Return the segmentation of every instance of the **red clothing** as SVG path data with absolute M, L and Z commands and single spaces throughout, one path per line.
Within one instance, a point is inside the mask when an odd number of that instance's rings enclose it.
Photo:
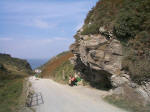
M 75 77 L 73 77 L 72 76 L 71 81 L 75 81 Z

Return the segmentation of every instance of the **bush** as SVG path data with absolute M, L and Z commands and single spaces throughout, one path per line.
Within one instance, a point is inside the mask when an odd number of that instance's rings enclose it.
M 124 69 L 128 70 L 130 73 L 132 79 L 136 82 L 140 84 L 141 82 L 142 81 L 146 81 L 149 77 L 150 79 L 150 68 L 149 64 L 150 66 L 150 61 L 146 60 L 148 59 L 142 59 L 137 57 L 133 57 L 133 56 L 131 57 L 127 57 L 124 59 L 122 64 L 123 64 Z
M 83 28 L 83 32 L 80 34 L 96 34 L 100 32 L 98 31 L 101 26 L 106 26 L 107 28 L 112 30 L 113 29 L 115 36 L 119 39 L 124 40 L 122 39 L 127 39 L 134 38 L 139 31 L 146 31 L 150 29 L 150 13 L 149 15 L 150 9 L 150 0 L 109 0 L 100 0 L 92 10 L 90 11 L 89 12 L 86 19 L 85 20 L 85 24 Z M 90 25 L 88 24 L 91 23 Z
M 81 32 L 82 35 L 95 34 L 99 33 L 99 25 L 97 24 L 90 24 L 86 26 L 85 27 L 83 32 Z
M 124 58 L 122 62 L 122 65 L 124 69 L 129 71 L 131 75 L 131 78 L 135 81 L 139 83 L 144 80 L 148 80 L 146 79 L 150 78 L 150 35 L 149 33 L 144 31 L 144 32 L 139 33 L 135 38 L 135 39 L 130 40 L 128 44 L 129 45 L 125 47 L 124 52 L 125 57 Z
M 86 19 L 85 20 L 84 30 L 83 33 L 80 34 L 95 34 L 99 33 L 99 30 L 100 26 L 104 26 L 104 25 L 108 27 L 108 28 L 112 28 L 114 21 L 116 17 L 118 11 L 122 3 L 122 0 L 102 0 L 98 2 L 97 2 L 96 6 L 90 11 L 89 12 Z M 89 24 L 89 23 L 91 23 L 90 27 Z
M 115 25 L 114 26 L 114 33 L 116 36 L 116 37 L 120 39 L 120 38 L 124 39 L 127 38 L 131 38 L 135 37 L 136 33 L 140 31 L 140 27 L 142 20 L 142 18 L 135 15 L 134 12 L 130 11 L 126 11 L 126 12 L 120 14 L 120 16 L 119 16 L 117 21 Z
M 120 10 L 115 23 L 114 28 L 114 33 L 116 36 L 116 37 L 120 39 L 121 37 L 122 39 L 129 38 L 127 39 L 135 37 L 138 32 L 142 30 L 141 26 L 145 20 L 144 21 L 145 17 L 143 15 L 144 11 L 142 9 L 141 11 L 142 3 L 144 3 L 138 0 L 130 1 L 131 0 L 127 0 L 123 3 L 124 7 Z M 147 17 L 148 12 L 145 12 L 145 13 Z

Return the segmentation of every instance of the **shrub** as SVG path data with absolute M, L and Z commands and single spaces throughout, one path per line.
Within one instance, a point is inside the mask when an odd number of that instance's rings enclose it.
M 123 39 L 128 38 L 128 39 L 131 38 L 135 37 L 138 32 L 142 30 L 141 25 L 142 25 L 145 18 L 143 15 L 143 10 L 140 9 L 142 5 L 141 1 L 137 0 L 132 1 L 128 0 L 127 0 L 123 3 L 124 7 L 120 10 L 115 23 L 114 28 L 114 33 L 118 39 L 123 38 Z M 149 13 L 145 12 L 146 16 L 147 16 L 147 14 Z
M 85 27 L 83 32 L 81 32 L 82 35 L 95 34 L 99 33 L 99 25 L 97 24 L 90 24 L 86 26 Z
M 135 39 L 130 40 L 128 44 L 129 45 L 125 47 L 124 52 L 125 57 L 124 58 L 122 62 L 122 65 L 124 69 L 129 71 L 131 75 L 131 78 L 135 81 L 139 83 L 144 80 L 147 80 L 147 78 L 150 78 L 150 36 L 148 32 L 142 31 L 144 32 L 139 33 L 135 38 Z
M 142 22 L 142 18 L 135 15 L 134 12 L 130 11 L 126 11 L 126 12 L 120 14 L 116 23 L 114 26 L 114 33 L 116 36 L 116 37 L 120 39 L 121 38 L 130 38 L 135 37 L 136 33 L 139 32 L 141 23 Z
M 149 15 L 150 9 L 150 1 L 148 0 L 143 0 L 145 1 L 139 0 L 100 0 L 92 10 L 90 11 L 89 12 L 86 19 L 85 20 L 85 24 L 83 28 L 84 29 L 82 33 L 80 34 L 95 34 L 99 33 L 98 28 L 99 30 L 100 26 L 106 26 L 107 28 L 112 30 L 113 28 L 114 33 L 118 39 L 122 39 L 120 40 L 134 38 L 139 31 L 145 31 L 150 29 L 150 13 Z M 89 26 L 89 23 L 93 23 L 91 24 Z
M 111 25 L 115 22 L 113 22 L 116 17 L 116 15 L 122 3 L 122 0 L 102 0 L 98 2 L 97 2 L 96 6 L 90 11 L 89 12 L 85 20 L 84 30 L 83 33 L 80 34 L 95 34 L 99 33 L 99 30 L 100 26 L 104 26 L 104 25 L 108 27 L 108 28 L 112 28 L 113 25 Z M 89 23 L 92 23 L 90 26 Z

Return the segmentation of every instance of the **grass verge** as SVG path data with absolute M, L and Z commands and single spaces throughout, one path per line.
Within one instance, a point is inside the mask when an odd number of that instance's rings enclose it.
M 21 95 L 23 87 L 23 78 L 17 78 L 19 79 L 7 80 L 1 81 L 0 84 L 1 85 L 0 88 L 0 112 L 17 112 L 17 110 L 16 109 L 19 104 L 19 96 Z
M 107 96 L 103 99 L 113 105 L 117 106 L 117 107 L 121 108 L 130 112 L 150 112 L 150 105 L 142 106 L 144 105 L 142 105 L 138 102 L 134 102 L 124 98 L 123 96 L 119 96 L 111 95 L 112 96 Z

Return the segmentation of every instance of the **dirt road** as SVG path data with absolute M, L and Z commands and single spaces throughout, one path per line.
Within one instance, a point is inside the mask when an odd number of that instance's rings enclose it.
M 107 103 L 102 100 L 101 95 L 105 94 L 105 92 L 89 88 L 80 86 L 76 87 L 71 87 L 64 85 L 59 84 L 49 79 L 43 79 L 35 80 L 35 78 L 31 77 L 30 80 L 32 84 L 32 86 L 35 92 L 37 93 L 41 92 L 43 99 L 44 103 L 33 107 L 34 109 L 35 107 L 36 112 L 127 112 L 123 110 L 122 110 Z

